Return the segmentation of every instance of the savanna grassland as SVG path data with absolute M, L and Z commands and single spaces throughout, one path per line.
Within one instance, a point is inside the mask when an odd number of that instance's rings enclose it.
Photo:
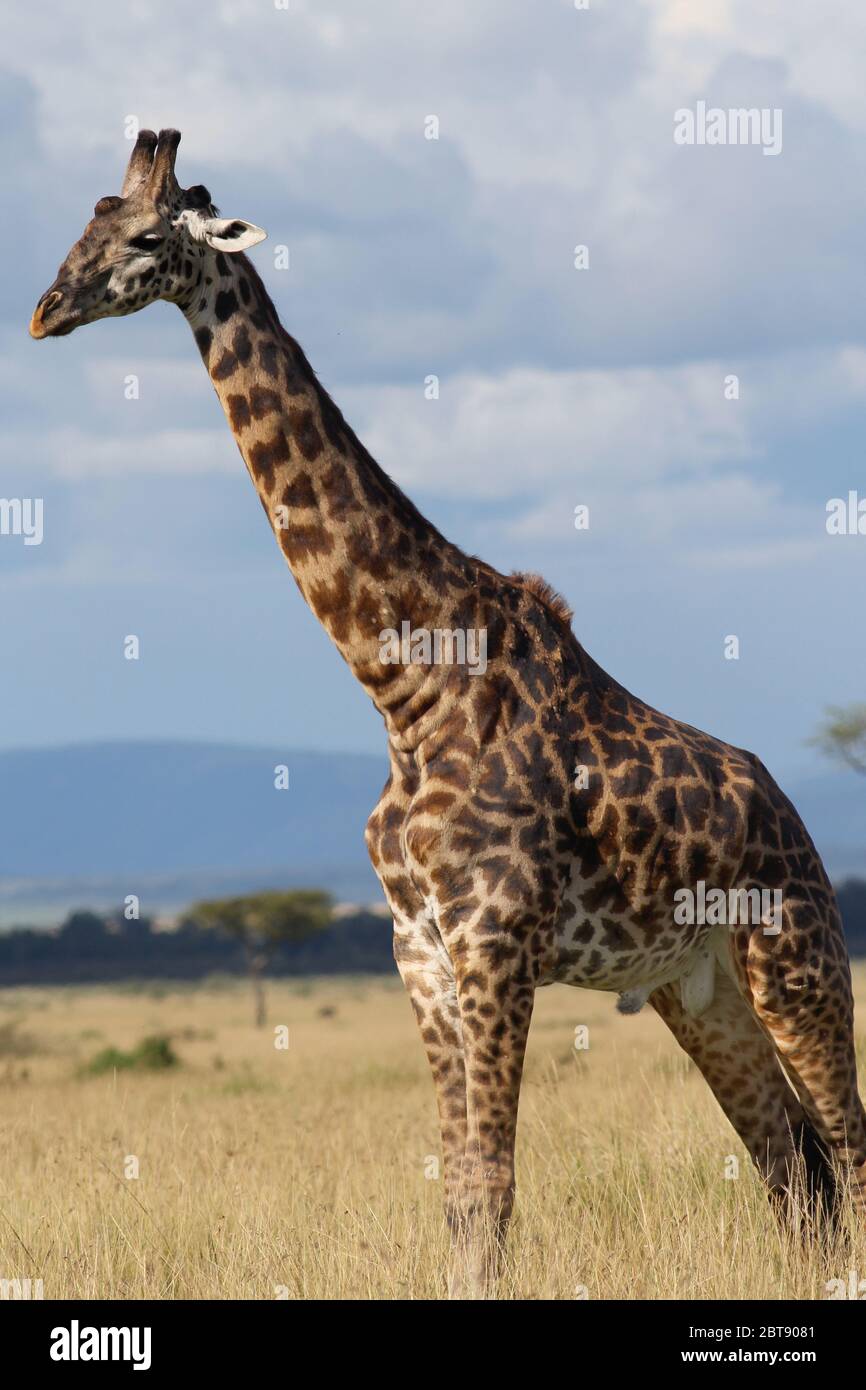
M 447 1244 L 434 1161 L 438 1147 L 433 1091 L 408 1001 L 397 979 L 271 983 L 268 1029 L 254 1029 L 249 992 L 242 982 L 191 987 L 14 989 L 0 992 L 0 1279 L 42 1279 L 45 1298 L 424 1299 L 444 1297 Z M 501 1297 L 575 1299 L 826 1298 L 825 1282 L 855 1269 L 866 1279 L 866 1239 L 856 1234 L 851 1252 L 811 1257 L 778 1232 L 751 1166 L 706 1086 L 649 1007 L 632 1019 L 616 1015 L 613 997 L 554 986 L 538 994 L 527 1062 L 518 1145 L 518 1200 Z M 866 969 L 857 969 L 861 1077 L 866 1077 Z M 168 1066 L 127 1065 L 144 1037 L 164 1038 L 145 1058 Z M 587 1026 L 589 1049 L 575 1050 L 575 1027 Z M 274 1028 L 288 1026 L 289 1048 L 276 1048 Z M 739 1160 L 739 1178 L 726 1179 L 731 1154 Z

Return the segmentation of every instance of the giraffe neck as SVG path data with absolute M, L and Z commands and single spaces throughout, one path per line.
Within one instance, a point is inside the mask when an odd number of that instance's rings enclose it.
M 382 714 L 395 745 L 411 747 L 426 724 L 452 668 L 433 662 L 406 665 L 382 633 L 422 629 L 431 632 L 470 626 L 475 606 L 474 563 L 427 522 L 366 451 L 319 382 L 298 344 L 286 333 L 258 275 L 245 255 L 215 255 L 213 271 L 184 312 L 275 535 L 302 595 Z

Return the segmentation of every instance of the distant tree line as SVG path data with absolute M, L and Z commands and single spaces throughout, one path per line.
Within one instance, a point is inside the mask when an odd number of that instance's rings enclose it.
M 212 974 L 243 974 L 252 977 L 258 998 L 261 976 L 299 976 L 346 973 L 388 973 L 394 970 L 391 921 L 366 911 L 334 919 L 327 894 L 302 893 L 268 894 L 194 905 L 171 930 L 158 929 L 152 917 L 127 920 L 123 913 L 71 912 L 56 930 L 16 928 L 0 933 L 0 985 L 103 982 L 139 979 L 198 980 Z
M 213 974 L 245 974 L 253 980 L 257 1020 L 264 1017 L 262 977 L 340 974 L 384 974 L 394 972 L 390 920 L 366 911 L 334 918 L 328 894 L 298 891 L 286 893 L 266 893 L 196 904 L 169 930 L 157 930 L 152 918 L 127 920 L 122 912 L 102 914 L 86 910 L 75 911 L 55 930 L 16 928 L 0 934 L 0 985 L 103 982 L 139 979 L 198 980 Z M 866 880 L 853 879 L 836 888 L 851 956 L 866 957 Z
M 851 879 L 835 888 L 843 921 L 850 955 L 860 957 L 866 956 L 866 881 L 858 879 Z

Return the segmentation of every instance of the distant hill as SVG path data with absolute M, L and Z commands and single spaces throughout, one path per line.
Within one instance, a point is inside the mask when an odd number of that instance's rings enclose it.
M 274 886 L 323 886 L 342 902 L 371 903 L 381 900 L 381 891 L 369 865 L 363 841 L 364 825 L 387 777 L 387 756 L 343 755 L 275 748 L 252 748 L 180 741 L 176 742 L 118 742 L 0 753 L 0 924 L 56 922 L 70 907 L 114 908 L 128 893 L 138 893 L 145 913 L 170 912 L 203 895 L 226 894 Z M 829 769 L 804 780 L 785 782 L 784 788 L 798 806 L 835 879 L 866 875 L 866 781 L 849 772 Z M 274 789 L 275 765 L 289 766 L 289 790 Z
M 141 896 L 143 912 L 169 911 L 203 895 L 218 895 L 274 886 L 323 886 L 339 900 L 363 903 L 381 900 L 381 890 L 369 864 L 363 840 L 364 826 L 387 778 L 387 756 L 340 755 L 276 748 L 249 748 L 190 742 L 118 742 L 0 753 L 0 922 L 53 922 L 71 906 L 112 907 L 131 892 Z M 289 790 L 274 789 L 275 766 L 289 767 Z

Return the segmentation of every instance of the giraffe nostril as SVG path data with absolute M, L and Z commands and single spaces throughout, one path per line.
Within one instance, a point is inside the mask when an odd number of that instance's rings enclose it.
M 43 295 L 38 302 L 32 317 L 29 330 L 32 337 L 39 339 L 59 332 L 56 323 L 52 329 L 45 322 L 46 315 L 55 309 L 64 298 L 64 292 L 56 288 L 52 288 Z

